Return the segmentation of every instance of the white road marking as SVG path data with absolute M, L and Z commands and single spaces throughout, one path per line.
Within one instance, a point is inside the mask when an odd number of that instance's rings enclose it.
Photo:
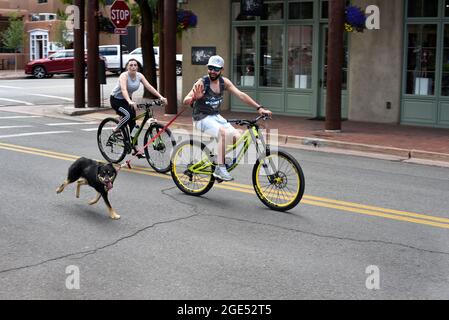
M 40 135 L 55 134 L 66 133 L 70 133 L 73 131 L 52 131 L 48 132 L 35 132 L 25 133 L 6 135 L 0 135 L 0 138 L 4 138 L 19 137 L 36 135 Z
M 24 101 L 11 99 L 4 98 L 0 98 L 0 100 L 11 102 L 15 102 L 21 104 L 29 105 L 30 106 L 35 104 Z
M 63 97 L 50 95 L 40 94 L 29 94 L 29 95 L 45 97 L 51 98 L 60 99 L 72 102 L 75 101 L 71 98 Z
M 43 116 L 3 116 L 5 117 L 0 117 L 0 120 L 5 119 L 15 119 L 30 118 L 40 118 Z
M 92 131 L 96 131 L 99 129 L 97 128 L 88 128 L 86 129 L 80 129 L 83 131 L 88 131 L 86 132 Z
M 9 86 L 0 85 L 0 88 L 16 89 L 26 89 L 22 87 Z
M 69 122 L 67 123 L 50 123 L 45 125 L 50 126 L 57 126 L 80 125 L 88 125 L 97 124 L 100 122 Z
M 34 127 L 30 125 L 23 125 L 21 126 L 0 126 L 0 129 L 6 129 L 19 128 L 23 128 Z

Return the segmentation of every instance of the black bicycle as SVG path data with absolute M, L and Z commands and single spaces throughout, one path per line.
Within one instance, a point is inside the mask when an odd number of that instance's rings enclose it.
M 149 126 L 145 133 L 144 138 L 143 145 L 145 145 L 162 130 L 164 126 L 156 121 L 153 117 L 152 106 L 162 106 L 162 100 L 155 100 L 142 104 L 138 104 L 138 108 L 145 109 L 145 112 L 137 116 L 135 120 L 143 119 L 141 124 L 135 136 L 131 137 L 129 132 L 128 125 L 120 127 L 120 130 L 115 130 L 119 122 L 119 117 L 110 117 L 106 118 L 100 123 L 97 133 L 97 141 L 99 149 L 103 157 L 108 161 L 114 163 L 118 163 L 122 161 L 126 155 L 131 153 L 135 150 L 137 150 L 139 137 L 146 123 L 149 122 Z M 145 157 L 152 168 L 156 171 L 162 173 L 169 172 L 171 167 L 170 160 L 173 149 L 176 143 L 171 131 L 167 128 L 148 146 L 144 149 Z

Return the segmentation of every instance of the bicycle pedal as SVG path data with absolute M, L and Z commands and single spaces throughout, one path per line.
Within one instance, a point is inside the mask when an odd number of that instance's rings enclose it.
M 221 183 L 224 181 L 222 179 L 216 178 L 215 179 L 217 183 Z

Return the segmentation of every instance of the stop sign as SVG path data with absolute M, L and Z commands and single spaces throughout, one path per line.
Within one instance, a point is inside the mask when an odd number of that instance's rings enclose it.
M 117 28 L 120 29 L 126 28 L 126 27 L 130 21 L 131 17 L 130 9 L 124 0 L 115 0 L 110 9 L 111 11 L 110 19 L 112 24 Z

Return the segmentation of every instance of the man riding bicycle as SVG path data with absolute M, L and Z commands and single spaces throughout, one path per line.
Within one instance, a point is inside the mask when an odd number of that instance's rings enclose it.
M 217 165 L 213 176 L 224 181 L 231 181 L 233 178 L 226 169 L 225 162 L 225 157 L 226 141 L 232 141 L 240 136 L 239 132 L 225 119 L 219 113 L 221 104 L 223 100 L 223 94 L 224 90 L 228 90 L 242 101 L 249 106 L 256 108 L 260 115 L 264 114 L 271 117 L 272 112 L 256 102 L 248 95 L 240 90 L 227 78 L 222 75 L 224 65 L 224 61 L 222 57 L 216 55 L 210 57 L 207 65 L 209 74 L 197 80 L 190 92 L 184 98 L 183 103 L 187 105 L 193 105 L 193 111 L 192 115 L 194 127 L 202 132 L 217 138 L 218 144 Z

